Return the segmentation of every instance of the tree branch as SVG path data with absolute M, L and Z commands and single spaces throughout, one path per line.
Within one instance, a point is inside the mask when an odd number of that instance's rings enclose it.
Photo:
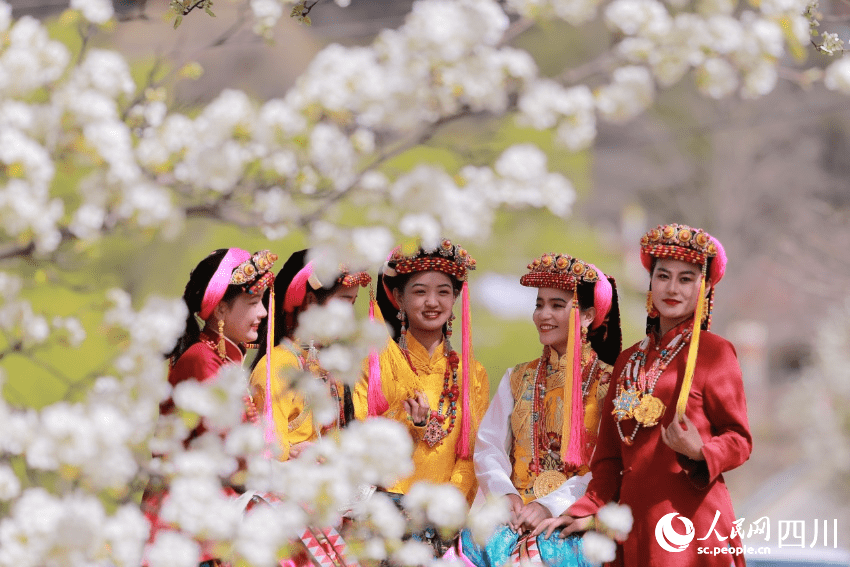
M 442 118 L 422 128 L 418 133 L 399 143 L 392 148 L 383 152 L 362 169 L 351 183 L 341 190 L 336 192 L 329 196 L 323 206 L 303 218 L 301 224 L 306 227 L 324 214 L 326 208 L 347 196 L 359 183 L 365 174 L 373 170 L 390 159 L 418 145 L 424 144 L 434 136 L 442 126 L 473 114 L 468 108 L 457 113 Z
M 497 45 L 500 47 L 509 44 L 520 35 L 529 29 L 535 24 L 534 20 L 522 16 L 521 18 L 512 23 L 506 31 L 502 38 Z
M 615 61 L 612 50 L 608 50 L 586 63 L 570 69 L 566 69 L 555 79 L 560 83 L 567 85 L 572 85 L 584 81 L 591 76 L 603 73 L 606 67 Z

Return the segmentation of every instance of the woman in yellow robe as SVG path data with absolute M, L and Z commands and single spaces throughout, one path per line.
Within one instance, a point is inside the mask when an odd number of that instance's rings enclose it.
M 392 495 L 404 495 L 415 482 L 449 483 L 454 486 L 471 502 L 477 490 L 472 455 L 476 428 L 486 410 L 489 397 L 489 386 L 486 371 L 471 355 L 467 280 L 468 271 L 475 268 L 475 262 L 463 248 L 445 240 L 434 250 L 419 248 L 409 255 L 396 248 L 382 270 L 377 288 L 377 300 L 385 319 L 393 328 L 394 335 L 379 356 L 379 369 L 372 367 L 367 380 L 356 388 L 355 397 L 367 400 L 368 416 L 380 415 L 405 423 L 414 442 L 414 473 L 387 490 Z M 460 354 L 451 345 L 453 308 L 457 298 L 463 295 L 462 350 Z
M 322 305 L 332 299 L 347 301 L 353 304 L 356 300 L 359 286 L 366 286 L 372 279 L 366 272 L 349 273 L 344 271 L 331 283 L 324 285 L 312 271 L 312 264 L 306 262 L 307 250 L 292 253 L 275 280 L 274 307 L 274 345 L 269 361 L 265 341 L 261 341 L 250 379 L 250 387 L 253 403 L 260 415 L 264 412 L 267 385 L 273 394 L 271 406 L 276 437 L 280 448 L 279 460 L 294 459 L 326 431 L 342 427 L 355 418 L 354 407 L 349 387 L 335 380 L 319 366 L 315 345 L 304 344 L 294 335 L 299 315 L 315 305 Z M 301 393 L 291 386 L 290 379 L 299 371 L 308 371 L 325 382 L 331 396 L 337 403 L 339 410 L 334 418 L 326 422 L 319 422 Z M 266 330 L 261 328 L 259 336 L 263 337 Z

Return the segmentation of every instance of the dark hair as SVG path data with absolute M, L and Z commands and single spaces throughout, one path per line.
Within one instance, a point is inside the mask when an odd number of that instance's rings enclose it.
M 198 324 L 196 314 L 200 312 L 204 294 L 209 283 L 229 249 L 217 249 L 199 263 L 190 273 L 190 277 L 183 294 L 183 299 L 189 313 L 186 320 L 184 332 L 177 342 L 172 351 L 166 354 L 166 358 L 171 360 L 172 365 L 194 344 L 200 340 L 201 329 Z M 243 286 L 230 284 L 227 288 L 221 301 L 228 303 L 244 291 Z
M 391 293 L 393 289 L 398 289 L 401 293 L 414 274 L 420 272 L 414 272 L 390 277 L 380 273 L 377 281 L 376 300 L 386 323 L 394 339 L 397 343 L 400 337 L 401 322 L 398 318 L 399 311 L 392 303 L 387 292 L 387 287 Z M 463 285 L 463 281 L 457 279 L 446 273 L 451 281 L 455 296 L 459 294 Z M 436 252 L 433 254 L 424 254 L 421 256 L 438 256 Z M 443 332 L 446 333 L 446 325 L 444 325 Z
M 293 339 L 297 324 L 300 308 L 296 308 L 295 313 L 284 313 L 284 303 L 287 290 L 298 273 L 306 264 L 308 249 L 304 249 L 295 252 L 288 258 L 275 278 L 274 287 L 275 296 L 274 315 L 275 324 L 274 335 L 274 346 L 278 346 L 284 338 Z M 255 368 L 259 361 L 267 352 L 266 338 L 268 327 L 268 317 L 262 321 L 258 330 L 258 352 L 251 364 L 251 369 Z M 323 304 L 343 286 L 335 279 L 332 285 L 314 290 L 308 287 L 308 293 L 314 294 L 319 304 Z M 270 313 L 269 302 L 270 294 L 267 290 L 262 301 Z
M 617 287 L 614 278 L 608 277 L 612 287 L 612 298 L 610 308 L 603 323 L 595 329 L 588 328 L 588 340 L 601 361 L 613 365 L 622 349 L 622 334 L 620 322 Z M 585 282 L 580 282 L 577 287 L 579 308 L 583 311 L 595 306 L 595 283 Z
M 293 313 L 284 313 L 284 305 L 286 293 L 294 278 L 307 264 L 308 249 L 303 249 L 295 252 L 288 258 L 275 278 L 274 287 L 275 300 L 274 309 L 274 346 L 278 346 L 284 338 L 293 339 L 301 309 L 297 308 Z M 257 353 L 251 364 L 251 371 L 255 369 L 261 359 L 266 355 L 268 350 L 267 346 L 268 316 L 261 323 L 258 329 L 258 348 Z M 323 304 L 337 291 L 343 286 L 336 277 L 331 285 L 314 290 L 309 287 L 307 293 L 314 294 L 319 304 Z M 343 390 L 343 397 L 345 424 L 351 423 L 354 419 L 354 407 L 350 388 L 346 383 Z M 270 292 L 267 290 L 262 301 L 267 309 L 272 313 L 269 303 Z

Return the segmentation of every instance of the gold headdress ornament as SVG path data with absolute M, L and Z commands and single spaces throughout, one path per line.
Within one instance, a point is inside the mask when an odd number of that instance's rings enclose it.
M 268 250 L 262 250 L 254 254 L 248 259 L 237 266 L 233 271 L 230 278 L 230 285 L 244 285 L 256 279 L 256 281 L 246 292 L 253 295 L 258 294 L 262 294 L 274 281 L 274 275 L 270 270 L 273 265 L 277 260 L 278 256 Z

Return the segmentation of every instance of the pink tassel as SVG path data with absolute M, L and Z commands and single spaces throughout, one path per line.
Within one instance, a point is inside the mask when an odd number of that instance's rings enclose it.
M 462 408 L 462 415 L 460 433 L 460 440 L 456 449 L 456 454 L 459 458 L 466 459 L 471 458 L 470 440 L 471 434 L 471 423 L 470 384 L 470 365 L 472 361 L 471 350 L 471 323 L 470 306 L 468 285 L 464 281 L 462 289 L 462 388 L 461 396 Z
M 582 463 L 582 449 L 584 445 L 584 423 L 585 419 L 582 389 L 581 346 L 581 318 L 577 301 L 574 305 L 575 315 L 575 321 L 572 331 L 574 339 L 572 362 L 572 400 L 570 418 L 571 423 L 569 444 L 567 449 L 566 460 L 567 466 L 579 467 Z
M 383 415 L 389 408 L 388 402 L 382 391 L 382 383 L 380 367 L 379 355 L 377 350 L 373 348 L 370 352 L 369 357 L 369 373 L 367 381 L 367 395 L 368 417 Z M 376 315 L 376 301 L 370 297 L 369 312 L 370 321 L 375 321 Z
M 266 366 L 266 381 L 264 407 L 264 439 L 266 444 L 265 457 L 270 459 L 272 455 L 271 448 L 276 440 L 273 415 L 271 379 L 272 359 L 274 348 L 274 315 L 275 306 L 274 289 L 271 287 L 269 297 L 269 307 L 267 319 L 267 343 Z

